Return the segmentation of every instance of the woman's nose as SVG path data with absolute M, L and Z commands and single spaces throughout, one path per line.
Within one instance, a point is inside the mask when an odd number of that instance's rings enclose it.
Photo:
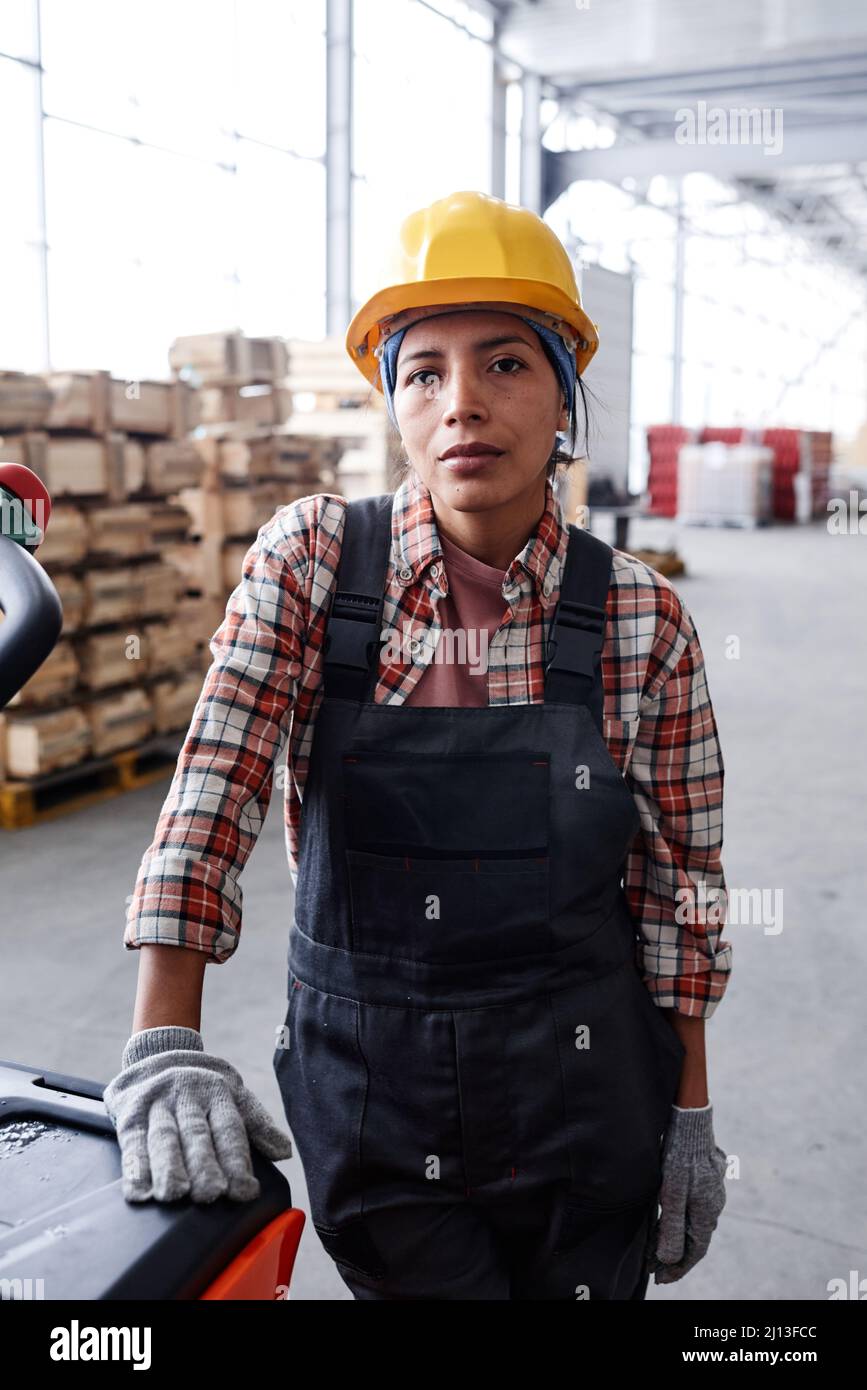
M 446 413 L 446 419 L 481 418 L 487 415 L 487 408 L 482 387 L 475 371 L 458 369 L 450 374 L 444 390 Z

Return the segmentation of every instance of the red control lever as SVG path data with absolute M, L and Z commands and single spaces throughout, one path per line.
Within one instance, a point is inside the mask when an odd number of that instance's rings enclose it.
M 30 541 L 29 548 L 34 551 L 42 541 L 34 545 L 33 526 L 37 527 L 44 537 L 51 511 L 51 502 L 48 490 L 40 478 L 28 467 L 15 463 L 0 463 L 0 533 L 9 535 L 20 544 L 28 543 L 24 540 L 25 532 Z M 27 508 L 27 516 L 22 516 L 22 508 Z
M 1 463 L 0 468 L 0 609 L 6 617 L 0 625 L 0 710 L 4 707 L 39 668 L 56 644 L 62 628 L 63 614 L 61 602 L 51 579 L 32 553 L 43 540 L 51 508 L 49 492 L 35 473 L 21 464 Z

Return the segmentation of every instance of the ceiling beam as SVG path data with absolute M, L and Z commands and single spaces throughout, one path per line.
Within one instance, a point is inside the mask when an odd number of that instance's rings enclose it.
M 693 84 L 706 80 L 711 83 L 725 84 L 727 79 L 735 85 L 753 74 L 761 81 L 771 80 L 775 82 L 811 80 L 816 77 L 854 75 L 838 73 L 835 68 L 829 73 L 823 73 L 824 65 L 853 64 L 856 76 L 867 62 L 867 51 L 850 51 L 836 55 L 821 55 L 773 62 L 766 59 L 756 63 L 741 63 L 712 67 L 659 70 L 627 76 L 621 74 L 608 78 L 594 78 L 592 70 L 564 76 L 560 84 L 562 96 L 582 95 L 588 91 L 601 92 L 608 90 L 640 91 L 658 85 L 693 90 Z M 793 70 L 787 77 L 786 69 Z
M 616 183 L 629 176 L 640 177 L 658 174 L 677 176 L 692 172 L 706 172 L 722 179 L 759 173 L 771 178 L 781 166 L 865 161 L 867 146 L 867 126 L 863 123 L 824 124 L 821 128 L 800 127 L 793 131 L 783 131 L 782 147 L 778 153 L 766 154 L 762 144 L 679 144 L 673 136 L 591 150 L 548 152 L 552 168 L 551 183 L 559 185 L 558 194 L 575 181 L 597 179 Z

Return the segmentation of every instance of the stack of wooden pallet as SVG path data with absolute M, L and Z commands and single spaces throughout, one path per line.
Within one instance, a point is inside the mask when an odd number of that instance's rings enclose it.
M 288 428 L 300 433 L 314 434 L 339 440 L 343 445 L 338 474 L 339 492 L 350 499 L 391 490 L 396 485 L 401 439 L 389 420 L 383 395 L 368 382 L 351 362 L 342 339 L 328 338 L 318 343 L 291 338 L 288 342 L 289 371 L 284 384 L 292 394 L 293 414 Z
M 184 578 L 164 555 L 171 545 L 186 540 L 190 520 L 176 494 L 199 480 L 204 469 L 198 451 L 186 436 L 197 420 L 195 391 L 181 382 L 120 382 L 105 372 L 51 374 L 42 379 L 47 398 L 35 418 L 33 389 L 21 390 L 21 411 L 15 413 L 15 374 L 0 377 L 4 433 L 0 439 L 0 461 L 25 463 L 45 481 L 53 500 L 51 524 L 36 556 L 53 580 L 63 603 L 64 622 L 60 640 L 44 664 L 7 707 L 1 732 L 6 778 L 34 778 L 142 743 L 142 739 L 186 726 L 199 694 L 209 638 L 218 620 L 202 601 L 184 596 Z
M 0 373 L 0 460 L 25 463 L 45 481 L 53 500 L 51 526 L 36 556 L 52 577 L 64 606 L 64 628 L 55 650 L 0 718 L 0 825 L 29 823 L 37 791 L 113 760 L 116 786 L 138 785 L 139 768 L 122 760 L 149 754 L 157 735 L 187 727 L 211 656 L 208 641 L 223 619 L 227 597 L 241 580 L 243 560 L 261 527 L 282 507 L 315 492 L 333 492 L 350 498 L 390 490 L 396 482 L 400 443 L 380 396 L 351 365 L 342 342 L 253 338 L 231 331 L 176 339 L 169 352 L 172 381 L 123 381 L 103 371 L 47 374 Z
M 42 428 L 52 405 L 52 392 L 41 375 L 7 371 L 0 373 L 0 431 L 10 430 L 20 432 Z
M 230 421 L 224 434 L 215 428 L 194 442 L 205 470 L 198 486 L 182 489 L 178 496 L 190 519 L 190 537 L 168 547 L 167 558 L 185 574 L 188 591 L 222 605 L 241 579 L 243 560 L 258 532 L 280 508 L 316 492 L 336 492 L 336 467 L 340 451 L 338 441 L 247 427 L 241 437 Z
M 246 427 L 265 429 L 283 425 L 292 411 L 291 395 L 281 385 L 287 370 L 286 344 L 280 338 L 250 338 L 237 331 L 186 336 L 175 340 L 169 350 L 169 364 L 178 381 L 189 383 L 199 389 L 201 433 L 222 436 L 232 432 L 226 426 L 237 426 L 236 434 L 242 438 Z
M 202 405 L 201 420 L 192 440 L 203 464 L 203 474 L 197 485 L 181 489 L 179 496 L 191 519 L 191 537 L 170 547 L 169 558 L 185 574 L 188 590 L 222 606 L 241 578 L 243 560 L 259 529 L 283 506 L 318 491 L 338 491 L 336 467 L 342 449 L 338 439 L 302 433 L 288 427 L 294 404 L 286 382 L 288 361 L 285 341 L 277 338 L 250 339 L 237 332 L 179 338 L 170 347 L 169 362 L 178 379 L 196 384 Z

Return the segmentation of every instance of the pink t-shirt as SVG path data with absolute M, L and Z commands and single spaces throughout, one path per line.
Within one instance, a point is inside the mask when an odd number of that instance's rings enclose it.
M 501 592 L 505 571 L 488 565 L 469 555 L 439 533 L 448 581 L 448 595 L 438 600 L 438 612 L 442 631 L 432 660 L 405 701 L 408 706 L 488 706 L 487 658 L 488 644 L 506 615 L 508 605 Z

